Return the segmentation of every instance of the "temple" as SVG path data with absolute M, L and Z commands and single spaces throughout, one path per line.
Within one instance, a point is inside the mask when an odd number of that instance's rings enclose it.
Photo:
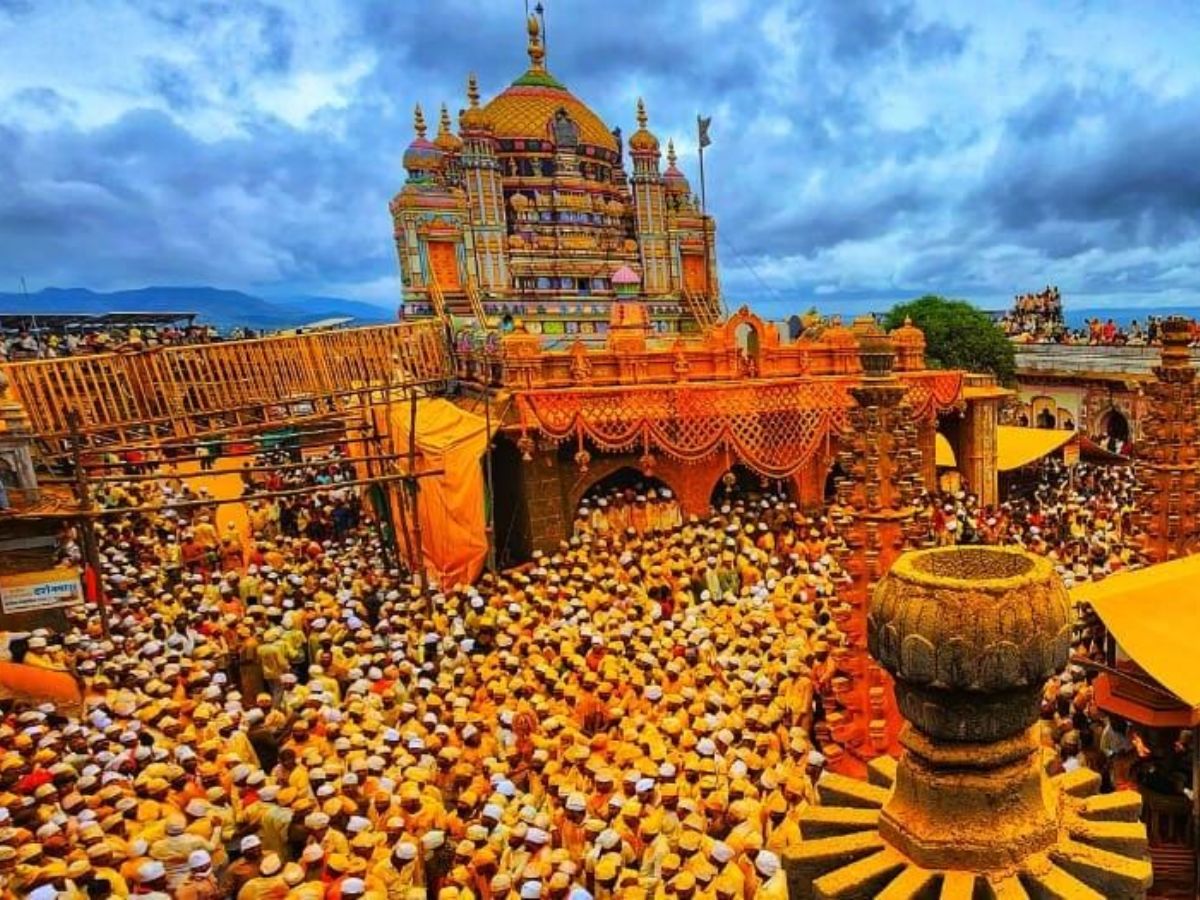
M 680 171 L 672 142 L 667 142 L 665 171 L 659 139 L 650 131 L 646 106 L 638 100 L 635 131 L 624 142 L 620 128 L 611 128 L 548 71 L 537 19 L 528 19 L 529 69 L 485 104 L 474 76 L 468 77 L 467 108 L 460 111 L 456 134 L 444 104 L 433 140 L 421 108 L 415 109 L 415 137 L 403 155 L 407 181 L 390 205 L 406 309 L 413 314 L 472 316 L 477 322 L 522 320 L 530 333 L 602 340 L 608 328 L 611 303 L 624 288 L 647 302 L 651 327 L 658 332 L 695 332 L 718 321 L 721 310 L 715 251 L 715 223 L 702 210 L 686 176 Z

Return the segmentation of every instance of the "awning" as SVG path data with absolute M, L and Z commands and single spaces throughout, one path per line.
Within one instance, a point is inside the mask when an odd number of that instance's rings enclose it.
M 953 449 L 947 438 L 939 432 L 935 434 L 935 453 L 936 467 L 941 468 L 955 468 L 957 464 L 955 454 Z
M 1042 429 L 1002 425 L 997 427 L 998 471 L 1005 472 L 1014 470 L 1037 461 L 1062 447 L 1076 436 L 1076 432 L 1070 430 L 1054 429 Z
M 1073 600 L 1090 604 L 1129 658 L 1187 705 L 1200 708 L 1200 653 L 1196 652 L 1195 639 L 1200 632 L 1200 592 L 1195 589 L 1200 580 L 1200 556 L 1192 556 L 1116 575 L 1099 582 L 1079 584 L 1070 591 Z
M 1081 458 L 1093 463 L 1130 464 L 1130 458 L 1109 450 L 1085 435 L 1080 433 L 1080 442 Z

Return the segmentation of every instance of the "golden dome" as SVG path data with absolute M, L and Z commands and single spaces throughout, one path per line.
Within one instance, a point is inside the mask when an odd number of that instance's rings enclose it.
M 646 128 L 648 120 L 643 100 L 639 97 L 637 105 L 637 118 L 639 129 L 630 137 L 629 146 L 632 151 L 655 153 L 659 152 L 659 140 Z
M 497 137 L 546 140 L 551 138 L 551 125 L 558 110 L 564 109 L 579 129 L 579 143 L 600 147 L 615 153 L 618 149 L 616 139 L 602 120 L 544 68 L 544 54 L 536 18 L 531 16 L 528 24 L 531 67 L 521 76 L 480 110 L 481 118 L 489 123 Z

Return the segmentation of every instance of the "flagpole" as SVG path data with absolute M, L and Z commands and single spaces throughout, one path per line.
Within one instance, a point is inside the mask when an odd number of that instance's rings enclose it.
M 706 188 L 704 162 L 704 150 L 708 140 L 706 132 L 706 125 L 701 116 L 697 114 L 698 136 L 698 146 L 701 199 L 701 210 L 704 248 L 705 278 L 705 302 L 711 304 L 711 298 L 709 236 L 709 228 L 706 210 Z

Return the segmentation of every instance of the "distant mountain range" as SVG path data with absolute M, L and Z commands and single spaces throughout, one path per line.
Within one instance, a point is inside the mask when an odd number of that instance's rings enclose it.
M 395 321 L 395 312 L 380 306 L 341 298 L 305 296 L 269 300 L 243 292 L 206 287 L 148 287 L 139 289 L 101 293 L 82 288 L 47 288 L 27 296 L 17 293 L 0 293 L 0 314 L 96 314 L 112 312 L 164 312 L 197 313 L 198 322 L 213 325 L 223 330 L 239 326 L 262 330 L 277 330 L 297 327 L 328 318 L 349 316 L 359 325 Z

